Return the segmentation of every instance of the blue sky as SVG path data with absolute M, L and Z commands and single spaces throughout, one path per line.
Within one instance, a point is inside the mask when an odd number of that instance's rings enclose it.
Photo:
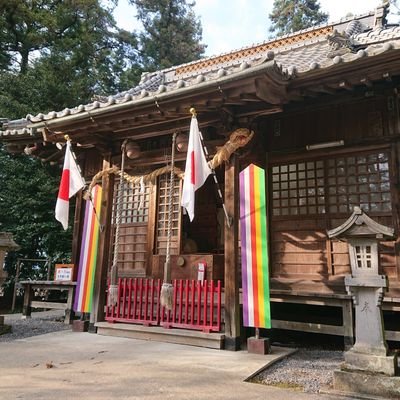
M 210 56 L 246 46 L 266 40 L 269 35 L 268 29 L 269 25 L 268 16 L 272 9 L 273 0 L 197 0 L 195 8 L 196 15 L 200 18 L 203 29 L 203 43 L 207 44 L 206 55 Z M 375 9 L 377 5 L 381 4 L 381 0 L 320 0 L 321 9 L 329 14 L 329 21 L 338 21 L 349 13 L 362 14 Z M 139 29 L 135 16 L 135 9 L 128 5 L 128 0 L 120 0 L 119 5 L 114 15 L 119 26 L 128 30 Z

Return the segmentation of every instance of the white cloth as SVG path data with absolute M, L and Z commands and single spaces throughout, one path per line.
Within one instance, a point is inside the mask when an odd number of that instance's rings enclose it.
M 190 221 L 194 220 L 195 197 L 195 191 L 201 187 L 205 182 L 207 178 L 212 172 L 206 160 L 200 138 L 200 133 L 196 117 L 192 117 L 190 128 L 189 140 L 185 170 L 181 204 L 187 211 Z
M 67 141 L 62 175 L 59 190 L 55 211 L 55 217 L 62 225 L 65 231 L 68 227 L 69 207 L 69 199 L 85 186 L 85 183 L 81 175 L 78 167 L 71 151 L 71 145 L 69 141 Z

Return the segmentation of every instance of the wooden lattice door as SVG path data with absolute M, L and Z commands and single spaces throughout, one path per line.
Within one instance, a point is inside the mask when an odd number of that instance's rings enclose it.
M 142 277 L 146 276 L 146 270 L 148 262 L 148 227 L 150 194 L 150 189 L 149 185 L 143 184 L 137 184 L 133 185 L 126 182 L 122 199 L 122 208 L 120 226 L 120 233 L 118 257 L 118 275 L 121 277 Z M 113 209 L 113 231 L 115 236 L 116 207 L 119 190 L 119 182 L 116 182 Z M 113 236 L 113 247 L 115 241 Z
M 158 195 L 156 237 L 156 254 L 162 255 L 166 254 L 169 205 L 169 175 L 162 175 L 159 179 Z M 172 201 L 173 207 L 172 218 L 171 222 L 172 226 L 171 245 L 171 249 L 170 247 L 171 254 L 179 254 L 180 246 L 181 220 L 180 191 L 180 186 L 181 184 L 179 178 L 175 176 L 174 181 Z

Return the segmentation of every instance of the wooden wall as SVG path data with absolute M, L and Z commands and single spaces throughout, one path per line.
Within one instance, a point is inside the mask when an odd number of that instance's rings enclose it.
M 333 101 L 311 101 L 290 106 L 282 113 L 264 120 L 258 127 L 264 136 L 267 150 L 268 189 L 270 209 L 271 273 L 273 279 L 294 281 L 300 280 L 338 284 L 338 290 L 343 290 L 343 276 L 351 271 L 346 243 L 332 242 L 327 238 L 326 231 L 339 225 L 351 215 L 353 205 L 359 205 L 373 218 L 398 230 L 399 223 L 397 186 L 398 178 L 398 152 L 396 144 L 398 136 L 398 110 L 391 90 L 384 93 L 369 97 L 364 95 L 357 98 L 349 94 Z M 397 241 L 381 244 L 381 272 L 389 276 L 392 286 L 398 285 L 400 274 Z M 344 140 L 344 146 L 322 150 L 306 151 L 306 145 Z

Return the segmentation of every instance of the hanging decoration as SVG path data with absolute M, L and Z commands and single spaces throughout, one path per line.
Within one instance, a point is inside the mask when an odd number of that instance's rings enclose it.
M 91 188 L 101 181 L 103 177 L 113 174 L 121 177 L 127 182 L 132 185 L 141 184 L 146 184 L 150 182 L 155 182 L 156 178 L 167 173 L 171 172 L 171 167 L 169 166 L 162 167 L 155 170 L 150 173 L 143 175 L 136 176 L 132 176 L 126 173 L 121 171 L 116 165 L 112 167 L 99 171 L 92 179 L 87 192 L 85 193 L 84 197 L 87 198 L 90 192 Z M 184 172 L 180 169 L 176 167 L 173 168 L 173 173 L 181 179 L 183 179 Z
M 170 250 L 171 246 L 172 229 L 173 207 L 174 170 L 175 155 L 176 133 L 174 133 L 172 139 L 171 161 L 170 174 L 168 193 L 168 214 L 167 237 L 166 258 L 164 266 L 164 277 L 160 295 L 160 301 L 162 306 L 168 310 L 172 310 L 173 302 L 173 286 L 171 280 Z
M 86 200 L 85 213 L 82 236 L 79 266 L 77 281 L 77 285 L 74 304 L 74 311 L 87 313 L 91 312 L 93 290 L 98 248 L 98 244 L 100 229 L 99 221 L 96 215 L 99 216 L 100 212 L 102 193 L 102 189 L 100 185 L 96 185 L 92 190 L 91 195 L 91 200 Z
M 118 265 L 119 243 L 120 228 L 121 222 L 121 218 L 123 203 L 125 179 L 121 179 L 118 188 L 116 208 L 115 225 L 115 230 L 114 249 L 113 260 L 111 268 L 111 274 L 108 297 L 108 305 L 116 305 L 118 302 Z M 121 176 L 124 176 L 125 160 L 126 149 L 127 139 L 122 143 L 121 150 Z
M 215 169 L 222 164 L 230 159 L 231 155 L 238 149 L 247 145 L 254 136 L 254 132 L 246 128 L 238 128 L 230 135 L 230 139 L 220 148 L 209 163 L 211 169 Z M 132 176 L 126 173 L 122 173 L 120 169 L 116 166 L 114 166 L 107 169 L 102 170 L 95 174 L 84 197 L 88 199 L 88 195 L 94 186 L 101 181 L 102 177 L 113 174 L 121 177 L 131 184 L 140 184 L 142 179 L 145 184 L 152 181 L 154 182 L 157 177 L 171 171 L 171 166 L 167 166 L 159 168 L 151 172 L 152 173 L 136 176 Z M 180 169 L 174 166 L 173 173 L 181 179 L 184 177 L 184 172 Z
M 243 322 L 244 326 L 259 328 L 271 328 L 270 303 L 268 254 L 267 231 L 267 224 L 265 186 L 265 171 L 252 164 L 239 174 L 240 188 L 240 225 L 242 272 L 243 308 Z

